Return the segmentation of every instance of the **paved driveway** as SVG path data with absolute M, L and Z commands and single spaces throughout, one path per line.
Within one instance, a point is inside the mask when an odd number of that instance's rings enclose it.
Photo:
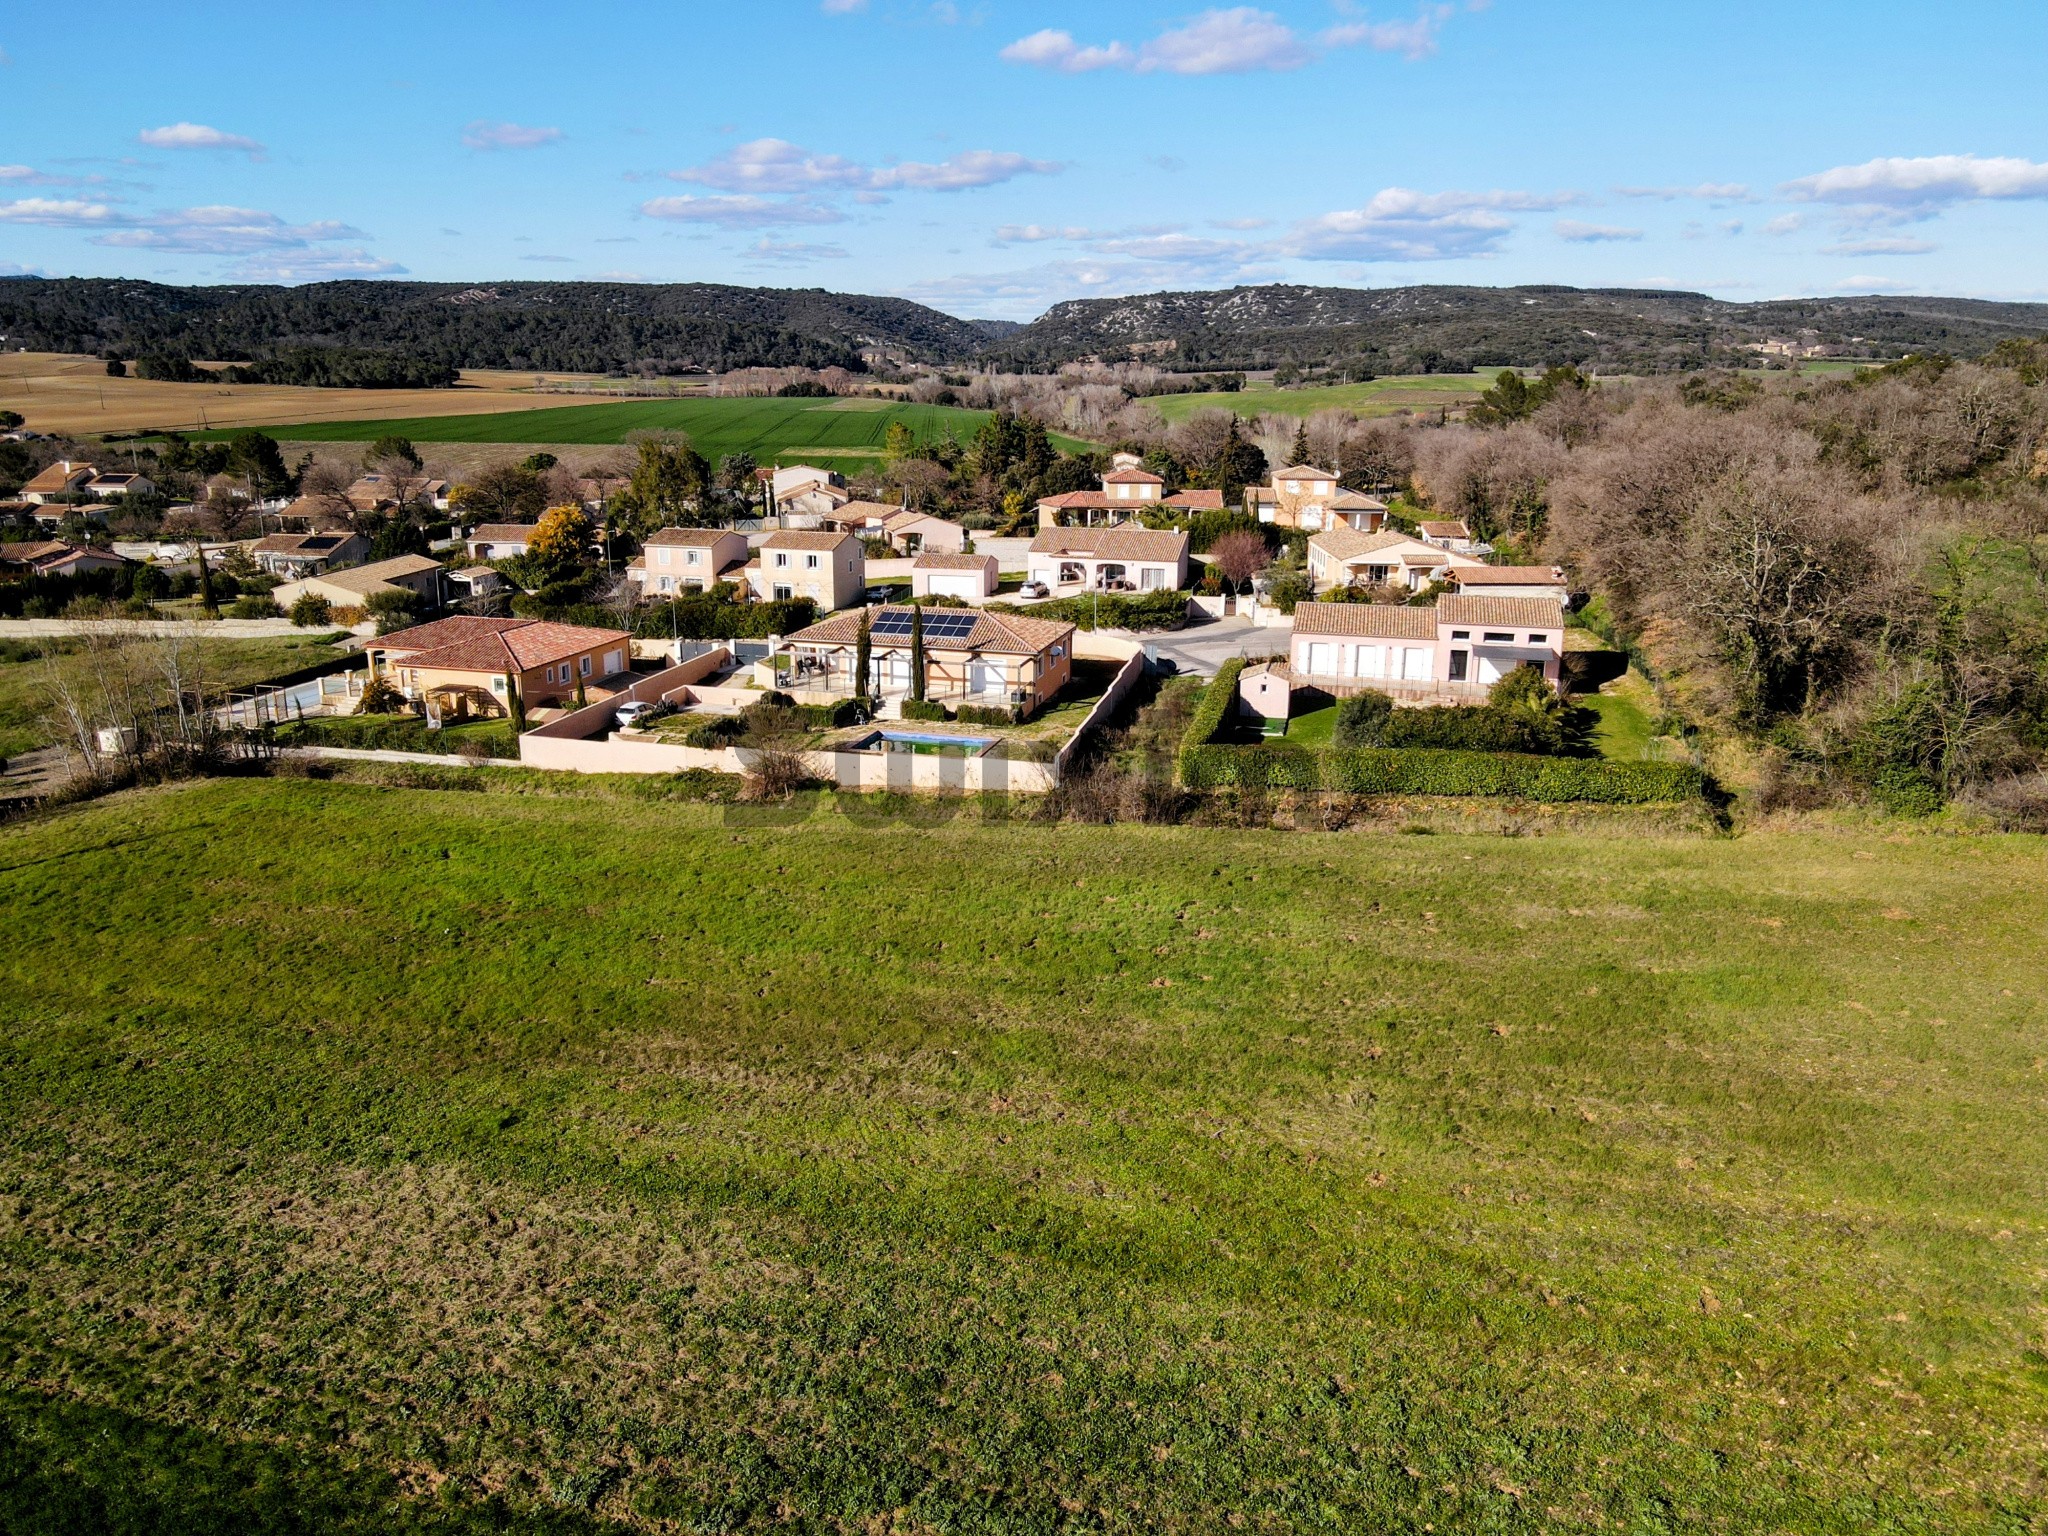
M 1224 661 L 1237 656 L 1262 657 L 1288 654 L 1291 640 L 1291 624 L 1255 625 L 1245 619 L 1232 617 L 1191 625 L 1184 630 L 1161 634 L 1144 634 L 1134 637 L 1153 647 L 1158 656 L 1171 659 L 1181 672 L 1212 677 Z

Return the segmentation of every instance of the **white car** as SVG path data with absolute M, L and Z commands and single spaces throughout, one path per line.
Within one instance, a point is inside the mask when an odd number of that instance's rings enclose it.
M 1038 599 L 1050 597 L 1050 589 L 1044 582 L 1035 580 L 1026 580 L 1018 589 L 1020 597 Z
M 639 701 L 628 701 L 617 708 L 614 716 L 617 727 L 621 729 L 633 729 L 642 717 L 653 711 L 655 707 L 654 703 Z

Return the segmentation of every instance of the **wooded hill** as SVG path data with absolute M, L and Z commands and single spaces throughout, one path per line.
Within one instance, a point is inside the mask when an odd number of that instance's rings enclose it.
M 155 354 L 237 361 L 268 359 L 302 346 L 384 352 L 446 367 L 591 372 L 651 370 L 667 373 L 774 365 L 863 369 L 864 353 L 911 360 L 954 361 L 972 357 L 989 337 L 978 325 L 903 299 L 703 284 L 505 282 L 475 285 L 349 280 L 292 287 L 250 285 L 181 287 L 124 279 L 28 279 L 0 280 L 0 333 L 11 348 L 133 357 Z
M 0 279 L 0 333 L 8 346 L 40 351 L 292 363 L 293 382 L 342 382 L 302 377 L 309 350 L 377 354 L 417 367 L 672 373 L 760 366 L 861 368 L 877 359 L 1037 370 L 1080 359 L 1143 360 L 1176 372 L 1292 366 L 1340 369 L 1356 376 L 1570 363 L 1603 372 L 1679 372 L 1747 358 L 1746 343 L 1782 338 L 1822 344 L 1834 355 L 1886 359 L 1921 350 L 1976 358 L 2007 337 L 2048 335 L 2048 305 L 1937 298 L 1850 297 L 1733 304 L 1699 294 L 1653 290 L 1449 287 L 1358 289 L 1282 285 L 1061 302 L 1028 326 L 961 319 L 904 299 L 706 284 L 333 282 L 295 286 L 176 287 L 131 279 Z
M 1172 370 L 1338 367 L 1360 376 L 1570 363 L 1604 372 L 1671 373 L 1745 358 L 1747 343 L 1799 336 L 1843 356 L 1889 359 L 1917 351 L 1977 357 L 2008 337 L 2048 334 L 2048 305 L 1937 298 L 1857 297 L 1732 304 L 1701 294 L 1655 290 L 1586 290 L 1554 286 L 1361 289 L 1273 285 L 1062 302 L 1028 326 L 988 347 L 986 359 L 1026 371 L 1092 356 L 1106 362 L 1141 360 Z

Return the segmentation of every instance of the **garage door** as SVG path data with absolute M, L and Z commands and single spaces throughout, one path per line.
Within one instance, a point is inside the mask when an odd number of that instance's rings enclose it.
M 929 588 L 932 595 L 966 598 L 982 596 L 981 579 L 972 573 L 946 573 L 934 572 L 929 575 Z

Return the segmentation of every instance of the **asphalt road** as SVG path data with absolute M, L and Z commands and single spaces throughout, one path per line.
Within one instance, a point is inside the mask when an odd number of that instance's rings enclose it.
M 1292 624 L 1255 625 L 1245 619 L 1235 617 L 1194 624 L 1183 630 L 1156 635 L 1148 634 L 1134 636 L 1153 648 L 1157 656 L 1172 660 L 1180 672 L 1212 677 L 1226 659 L 1241 656 L 1256 658 L 1287 655 L 1291 642 Z

